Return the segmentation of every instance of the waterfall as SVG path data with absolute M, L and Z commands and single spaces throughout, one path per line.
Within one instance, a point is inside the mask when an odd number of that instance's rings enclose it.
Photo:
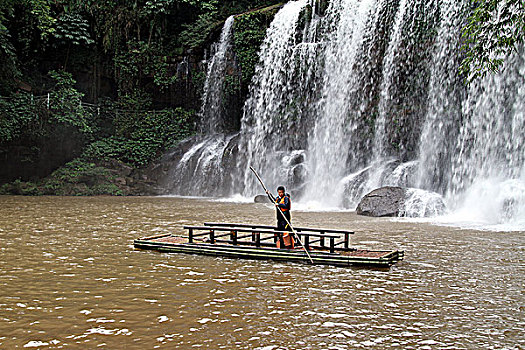
M 297 35 L 300 15 L 308 4 L 307 0 L 289 1 L 276 15 L 268 30 L 259 54 L 260 58 L 250 89 L 250 96 L 245 103 L 241 130 L 241 144 L 239 148 L 242 152 L 239 158 L 238 168 L 243 170 L 244 195 L 251 195 L 260 192 L 260 186 L 247 167 L 254 166 L 271 189 L 281 184 L 290 185 L 288 179 L 296 170 L 286 166 L 284 157 L 288 156 L 290 149 L 303 149 L 304 138 L 300 130 L 303 113 L 301 108 L 307 101 L 308 94 L 302 95 L 308 85 L 309 65 L 312 61 L 311 55 L 316 55 L 316 48 L 298 44 L 302 42 Z M 288 164 L 297 165 L 300 161 L 288 161 Z M 297 79 L 296 74 L 304 79 Z M 296 156 L 301 157 L 300 151 Z
M 480 220 L 496 223 L 510 222 L 525 224 L 525 161 L 524 136 L 525 124 L 524 112 L 525 102 L 525 48 L 522 47 L 519 53 L 508 59 L 501 74 L 490 76 L 470 86 L 467 99 L 463 101 L 463 122 L 459 130 L 456 147 L 451 155 L 451 176 L 449 180 L 447 196 L 454 203 L 456 208 L 477 216 Z
M 348 158 L 350 155 L 351 143 L 358 137 L 355 133 L 362 122 L 361 114 L 357 111 L 352 110 L 351 106 L 357 106 L 356 95 L 359 88 L 360 58 L 365 32 L 370 14 L 376 4 L 375 0 L 361 1 L 336 0 L 330 2 L 325 21 L 334 29 L 324 38 L 328 43 L 324 49 L 324 66 L 321 97 L 317 107 L 317 116 L 313 130 L 309 135 L 308 146 L 307 166 L 309 171 L 309 179 L 308 190 L 305 194 L 304 199 L 311 200 L 322 198 L 322 204 L 328 205 L 340 202 L 341 198 L 341 191 L 338 187 L 339 181 L 345 173 Z M 349 15 L 340 16 L 344 13 Z M 323 192 L 323 196 L 318 195 Z
M 418 171 L 417 186 L 423 188 L 445 193 L 449 185 L 447 179 L 451 179 L 451 169 L 450 164 L 458 133 L 457 125 L 461 123 L 462 117 L 462 102 L 466 94 L 466 88 L 461 76 L 457 72 L 461 60 L 460 53 L 461 44 L 458 39 L 461 35 L 461 29 L 465 22 L 465 16 L 468 3 L 454 0 L 447 0 L 442 3 L 442 19 L 435 46 L 429 88 L 428 109 L 419 143 L 419 151 L 420 165 Z
M 230 16 L 225 22 L 221 33 L 219 42 L 212 45 L 211 52 L 215 51 L 208 64 L 207 74 L 203 94 L 200 114 L 201 126 L 200 124 L 201 133 L 208 134 L 220 133 L 225 131 L 224 112 L 224 101 L 224 85 L 228 61 L 227 56 L 228 51 L 231 47 L 233 30 L 234 16 Z
M 433 39 L 432 32 L 432 27 L 437 17 L 438 6 L 435 1 L 419 1 L 401 0 L 398 11 L 395 17 L 392 37 L 385 54 L 383 66 L 384 67 L 378 106 L 378 116 L 375 121 L 374 138 L 372 149 L 373 157 L 372 162 L 373 166 L 362 193 L 352 199 L 355 206 L 362 195 L 378 187 L 386 185 L 406 186 L 412 184 L 405 182 L 394 182 L 395 177 L 390 176 L 392 169 L 388 166 L 397 160 L 406 161 L 411 159 L 416 147 L 414 140 L 418 136 L 420 126 L 418 122 L 425 112 L 426 88 L 428 82 L 429 60 L 427 46 L 432 46 Z M 400 171 L 409 167 L 402 165 Z
M 231 15 L 225 22 L 218 42 L 213 44 L 210 50 L 212 54 L 209 60 L 200 113 L 200 134 L 187 142 L 183 143 L 184 153 L 180 155 L 176 166 L 169 171 L 169 186 L 170 192 L 180 195 L 197 196 L 225 196 L 231 194 L 232 174 L 224 170 L 232 165 L 232 161 L 237 151 L 236 134 L 226 134 L 227 128 L 224 100 L 224 83 L 230 61 L 228 54 L 231 49 L 234 19 Z
M 218 62 L 227 57 L 229 28 L 225 25 L 218 48 L 210 64 L 201 113 L 205 134 L 185 146 L 173 176 L 178 184 L 176 194 L 227 195 L 242 192 L 246 197 L 258 193 L 260 187 L 247 169 L 250 164 L 258 170 L 271 189 L 280 184 L 286 185 L 296 201 L 329 207 L 354 208 L 361 197 L 369 191 L 384 185 L 410 187 L 404 210 L 409 217 L 443 213 L 442 200 L 461 217 L 488 224 L 509 223 L 525 228 L 525 115 L 525 47 L 508 59 L 502 72 L 466 86 L 457 69 L 461 59 L 461 31 L 472 8 L 469 0 L 331 0 L 326 8 L 315 0 L 290 1 L 279 10 L 269 27 L 259 53 L 259 61 L 244 106 L 239 135 L 223 136 L 220 121 L 206 124 L 222 113 L 215 112 L 221 103 L 220 80 L 224 74 L 224 64 Z
M 233 180 L 231 174 L 223 169 L 234 166 L 231 163 L 234 158 L 237 151 L 237 143 L 236 145 L 237 134 L 214 134 L 204 137 L 197 137 L 192 140 L 192 145 L 182 156 L 175 167 L 171 169 L 169 177 L 173 180 L 170 184 L 171 192 L 179 195 L 192 196 L 226 196 L 231 194 Z

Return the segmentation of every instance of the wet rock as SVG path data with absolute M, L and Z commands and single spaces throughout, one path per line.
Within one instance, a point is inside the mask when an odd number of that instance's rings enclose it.
M 404 208 L 404 203 L 406 196 L 406 188 L 388 186 L 375 189 L 363 197 L 357 207 L 356 211 L 358 215 L 377 217 L 397 217 Z
M 297 187 L 304 183 L 306 179 L 307 170 L 304 164 L 298 164 L 291 168 L 288 175 L 288 183 L 293 187 Z
M 362 198 L 356 210 L 358 215 L 377 217 L 427 217 L 441 215 L 445 212 L 446 208 L 445 204 L 441 195 L 437 193 L 414 188 L 407 188 L 401 187 L 387 186 L 373 190 Z
M 119 177 L 115 178 L 115 183 L 118 185 L 122 186 L 126 186 L 126 179 L 123 177 Z
M 254 198 L 254 202 L 257 203 L 268 203 L 269 201 L 268 196 L 266 195 L 256 195 Z
M 298 150 L 291 152 L 291 154 L 283 158 L 283 163 L 288 166 L 296 166 L 296 165 L 304 163 L 305 159 L 305 151 L 303 150 Z

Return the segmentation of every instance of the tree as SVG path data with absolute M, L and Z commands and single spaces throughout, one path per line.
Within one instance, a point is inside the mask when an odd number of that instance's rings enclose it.
M 489 73 L 494 73 L 500 70 L 505 58 L 511 53 L 517 51 L 524 42 L 525 32 L 525 2 L 521 0 L 471 0 L 474 8 L 463 31 L 464 42 L 463 49 L 466 54 L 460 68 L 467 78 L 468 83 Z
M 88 21 L 79 14 L 64 13 L 63 15 L 59 17 L 56 23 L 56 27 L 52 35 L 61 43 L 67 45 L 67 50 L 64 64 L 63 65 L 64 70 L 66 69 L 72 44 L 73 45 L 78 46 L 87 46 L 92 44 L 95 42 L 90 37 Z

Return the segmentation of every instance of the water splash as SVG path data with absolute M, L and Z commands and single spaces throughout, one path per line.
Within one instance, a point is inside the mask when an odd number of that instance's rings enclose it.
M 524 77 L 525 69 L 525 50 L 521 49 L 519 53 L 508 60 L 502 74 L 491 76 L 471 86 L 468 92 L 469 96 L 463 103 L 464 120 L 459 130 L 456 147 L 451 157 L 451 176 L 446 194 L 449 201 L 456 203 L 455 208 L 461 211 L 468 211 L 473 218 L 486 222 L 489 217 L 491 223 L 497 224 L 503 221 L 514 222 L 524 219 L 525 202 L 521 194 L 525 184 L 524 172 L 525 164 L 524 134 L 525 126 L 524 111 L 525 103 Z M 479 188 L 486 186 L 486 192 Z M 513 208 L 509 213 L 509 205 Z M 487 195 L 488 190 L 491 194 Z
M 406 197 L 404 201 L 403 216 L 420 218 L 425 217 L 433 217 L 445 214 L 446 207 L 441 195 L 437 193 L 414 188 L 407 188 Z
M 175 168 L 171 170 L 170 178 L 174 179 L 173 192 L 180 195 L 193 196 L 203 195 L 210 196 L 226 196 L 231 194 L 232 175 L 222 169 L 232 165 L 227 162 L 231 162 L 237 150 L 237 146 L 236 142 L 237 134 L 230 135 L 218 134 L 208 136 L 197 138 L 189 149 L 184 154 Z

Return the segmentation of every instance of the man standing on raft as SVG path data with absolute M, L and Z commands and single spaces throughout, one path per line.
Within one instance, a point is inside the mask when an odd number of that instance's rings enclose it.
M 278 196 L 274 198 L 272 194 L 268 190 L 267 193 L 274 200 L 276 204 L 277 224 L 277 231 L 290 231 L 288 224 L 283 216 L 283 214 L 291 224 L 291 214 L 290 216 L 291 202 L 290 195 L 286 193 L 284 186 L 280 186 L 277 188 Z M 284 244 L 286 248 L 293 249 L 294 245 L 294 241 L 293 237 L 289 234 L 285 234 L 283 237 Z

